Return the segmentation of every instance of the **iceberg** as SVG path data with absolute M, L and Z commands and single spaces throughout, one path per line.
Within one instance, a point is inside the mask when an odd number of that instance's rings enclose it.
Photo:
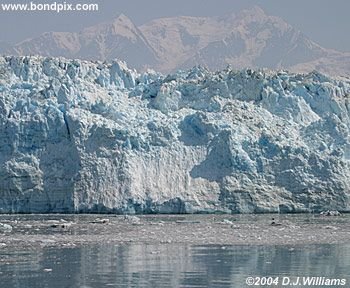
M 62 213 L 89 212 L 131 214 L 148 213 L 214 213 L 319 212 L 327 210 L 349 211 L 350 141 L 349 134 L 350 120 L 349 116 L 350 82 L 349 78 L 329 77 L 315 71 L 308 74 L 295 74 L 284 71 L 248 70 L 235 71 L 230 68 L 212 73 L 201 66 L 164 76 L 151 70 L 143 74 L 131 69 L 122 61 L 103 62 L 37 57 L 0 57 L 0 213 Z

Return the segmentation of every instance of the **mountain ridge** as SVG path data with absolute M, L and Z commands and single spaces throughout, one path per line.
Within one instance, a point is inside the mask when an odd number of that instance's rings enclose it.
M 213 70 L 219 70 L 230 64 L 234 69 L 251 68 L 287 69 L 293 72 L 309 72 L 314 70 L 333 75 L 350 75 L 350 53 L 323 48 L 279 17 L 267 15 L 259 6 L 253 6 L 252 8 L 243 10 L 238 13 L 232 13 L 219 17 L 204 17 L 182 16 L 154 19 L 138 27 L 125 15 L 121 14 L 113 20 L 88 27 L 79 32 L 47 32 L 37 37 L 22 41 L 12 46 L 6 45 L 0 45 L 1 54 L 22 55 L 36 55 L 58 57 L 77 58 L 91 60 L 111 60 L 116 58 L 126 61 L 131 67 L 144 71 L 149 68 L 165 73 L 173 72 L 179 69 L 186 69 L 199 64 Z

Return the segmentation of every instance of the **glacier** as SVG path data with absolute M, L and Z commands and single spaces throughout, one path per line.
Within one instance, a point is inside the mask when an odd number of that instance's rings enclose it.
M 151 71 L 140 73 L 127 67 L 125 63 L 117 60 L 108 62 L 69 60 L 63 58 L 23 57 L 5 56 L 0 59 L 0 213 L 129 213 L 221 213 L 316 212 L 326 210 L 350 211 L 350 130 L 350 79 L 345 77 L 329 77 L 315 71 L 308 74 L 295 74 L 284 71 L 252 70 L 248 69 L 237 71 L 230 68 L 213 73 L 201 67 L 166 75 Z

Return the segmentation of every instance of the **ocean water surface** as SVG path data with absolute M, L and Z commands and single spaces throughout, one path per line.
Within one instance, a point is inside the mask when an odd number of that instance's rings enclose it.
M 15 226 L 12 232 L 0 233 L 0 287 L 33 288 L 48 287 L 53 288 L 78 287 L 82 288 L 97 287 L 247 287 L 247 277 L 272 277 L 275 285 L 253 287 L 288 287 L 281 282 L 289 277 L 294 281 L 299 277 L 310 277 L 339 278 L 350 282 L 350 244 L 331 241 L 327 243 L 295 243 L 259 244 L 248 239 L 245 244 L 227 243 L 205 244 L 205 241 L 172 241 L 161 239 L 157 241 L 113 241 L 113 237 L 128 230 L 111 231 L 115 234 L 100 234 L 105 236 L 102 241 L 78 242 L 79 238 L 99 236 L 93 235 L 89 236 L 87 227 L 96 225 L 95 235 L 102 226 L 115 230 L 118 226 L 92 221 L 96 216 L 79 216 L 80 229 L 72 230 L 58 223 L 71 223 L 61 220 L 54 220 L 64 216 L 15 216 L 1 216 L 2 220 Z M 137 227 L 140 237 L 150 229 L 166 229 L 167 225 L 166 220 L 176 221 L 172 216 L 152 216 L 152 225 L 130 225 L 130 229 Z M 194 231 L 203 219 L 210 223 L 211 216 L 196 218 L 177 218 L 175 227 L 187 225 L 187 229 Z M 212 229 L 220 229 L 225 233 L 226 229 L 236 230 L 249 220 L 222 220 L 220 215 L 218 224 Z M 296 223 L 304 216 L 293 216 Z M 330 235 L 335 228 L 327 229 Z M 346 286 L 328 286 L 329 287 L 350 287 Z M 46 226 L 38 225 L 44 221 Z M 340 224 L 340 220 L 332 220 Z M 326 287 L 320 285 L 311 287 Z M 310 223 L 310 230 L 314 228 Z M 88 226 L 82 226 L 86 222 Z

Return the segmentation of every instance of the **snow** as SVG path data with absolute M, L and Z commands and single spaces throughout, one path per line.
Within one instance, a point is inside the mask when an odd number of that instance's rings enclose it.
M 214 72 L 199 67 L 165 76 L 153 71 L 142 73 L 129 69 L 123 61 L 97 62 L 35 57 L 0 57 L 0 212 L 92 212 L 139 213 L 180 213 L 213 212 L 237 213 L 270 212 L 299 212 L 332 210 L 350 211 L 348 178 L 350 174 L 349 108 L 350 81 L 345 78 L 330 78 L 317 72 L 306 74 L 294 74 L 284 71 L 250 70 L 234 71 L 230 69 Z
M 112 20 L 70 32 L 47 32 L 37 37 L 26 39 L 12 46 L 8 44 L 0 42 L 0 55 L 39 55 L 49 57 L 62 57 L 93 60 L 110 61 L 116 58 L 126 61 L 130 67 L 145 71 L 150 68 L 166 73 L 173 72 L 179 69 L 186 69 L 196 65 L 203 65 L 213 70 L 224 69 L 228 64 L 240 70 L 247 67 L 254 68 L 288 69 L 294 72 L 309 72 L 316 69 L 330 75 L 350 75 L 350 53 L 337 51 L 322 47 L 308 38 L 304 34 L 278 17 L 268 15 L 258 7 L 252 7 L 241 11 L 237 14 L 230 13 L 221 17 L 196 17 L 182 16 L 154 19 L 140 26 L 135 25 L 128 17 L 122 14 Z

